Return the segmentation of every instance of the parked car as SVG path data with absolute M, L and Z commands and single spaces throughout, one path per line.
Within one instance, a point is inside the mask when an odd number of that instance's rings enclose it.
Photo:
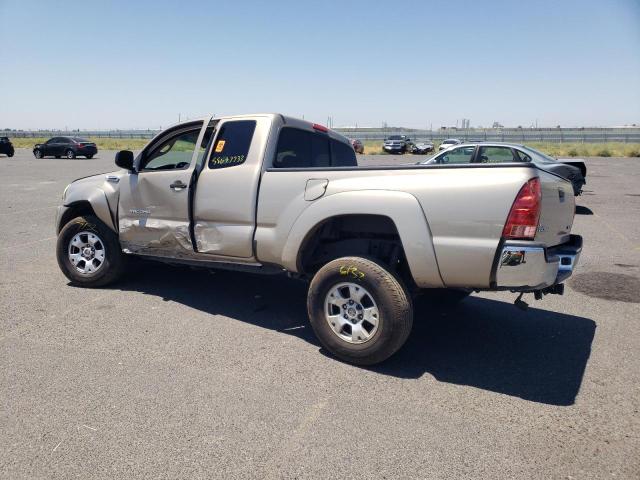
M 35 158 L 43 158 L 47 156 L 53 156 L 60 159 L 63 156 L 69 159 L 72 159 L 78 156 L 83 156 L 90 160 L 98 152 L 96 144 L 80 137 L 63 137 L 53 137 L 43 144 L 35 144 L 33 151 Z
M 396 154 L 404 154 L 412 148 L 413 144 L 410 138 L 405 135 L 392 135 L 383 141 L 383 150 L 389 153 Z
M 416 154 L 426 154 L 434 151 L 434 146 L 432 142 L 424 141 L 426 142 L 420 142 L 413 145 L 411 149 L 411 153 Z
M 577 159 L 556 159 L 530 147 L 523 145 L 507 143 L 469 142 L 448 149 L 428 160 L 423 164 L 458 164 L 511 163 L 530 162 L 542 169 L 567 179 L 572 183 L 574 195 L 580 195 L 583 187 L 586 183 L 587 168 L 583 160 Z
M 458 145 L 462 143 L 462 141 L 458 139 L 454 138 L 449 138 L 451 139 L 446 139 L 442 141 L 438 148 L 439 151 L 443 150 L 450 147 L 454 145 Z
M 286 273 L 309 282 L 307 304 L 310 324 L 322 345 L 340 359 L 364 366 L 381 362 L 402 347 L 414 322 L 411 297 L 426 290 L 461 300 L 473 290 L 534 292 L 537 299 L 546 294 L 563 294 L 563 282 L 574 272 L 581 250 L 581 237 L 570 233 L 574 217 L 575 202 L 569 182 L 529 161 L 506 165 L 499 163 L 470 163 L 468 168 L 451 168 L 442 164 L 358 167 L 355 153 L 348 139 L 322 126 L 277 114 L 212 117 L 181 123 L 158 134 L 136 157 L 129 150 L 116 153 L 115 163 L 121 170 L 77 180 L 66 187 L 56 218 L 58 266 L 74 285 L 99 288 L 117 280 L 125 272 L 127 257 L 134 255 L 176 264 L 274 274 Z M 204 286 L 201 295 L 216 295 Z M 92 294 L 89 290 L 84 297 L 89 306 Z
M 15 151 L 12 143 L 8 137 L 0 137 L 0 154 L 5 154 L 9 157 L 12 157 L 14 155 Z
M 355 152 L 359 154 L 363 154 L 364 152 L 364 147 L 363 142 L 357 139 L 351 139 L 351 144 Z

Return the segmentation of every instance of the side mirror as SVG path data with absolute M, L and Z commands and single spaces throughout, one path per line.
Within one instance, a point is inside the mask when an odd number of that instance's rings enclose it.
M 123 150 L 116 153 L 115 160 L 115 164 L 120 167 L 126 169 L 130 171 L 134 171 L 134 156 L 133 152 L 127 150 Z

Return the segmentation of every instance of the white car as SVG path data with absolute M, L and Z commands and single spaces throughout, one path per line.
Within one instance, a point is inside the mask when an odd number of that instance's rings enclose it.
M 440 151 L 455 145 L 461 144 L 462 142 L 461 140 L 453 138 L 449 138 L 451 139 L 447 139 L 443 140 L 439 146 L 438 150 Z

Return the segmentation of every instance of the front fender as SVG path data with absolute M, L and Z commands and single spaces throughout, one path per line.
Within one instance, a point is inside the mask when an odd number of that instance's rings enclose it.
M 118 195 L 117 190 L 113 188 L 112 184 L 103 179 L 99 183 L 91 181 L 81 181 L 72 183 L 68 188 L 63 203 L 65 209 L 72 208 L 74 204 L 88 202 L 91 206 L 96 216 L 111 229 L 115 232 L 117 232 L 115 220 L 117 211 Z M 58 225 L 58 230 L 63 226 Z M 62 213 L 58 216 L 62 219 Z
M 338 193 L 321 198 L 305 209 L 295 221 L 286 240 L 282 253 L 282 266 L 290 271 L 298 272 L 297 258 L 299 252 L 308 233 L 312 231 L 316 226 L 332 217 L 353 214 L 366 214 L 387 216 L 393 221 L 398 231 L 411 273 L 416 284 L 421 287 L 444 287 L 438 267 L 429 226 L 423 211 L 417 199 L 409 193 L 383 190 L 362 190 L 358 191 Z

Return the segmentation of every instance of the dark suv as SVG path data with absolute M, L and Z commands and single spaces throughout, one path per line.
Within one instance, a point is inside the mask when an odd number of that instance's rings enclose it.
M 53 156 L 57 158 L 64 156 L 69 159 L 73 159 L 77 156 L 83 156 L 90 159 L 98 152 L 96 144 L 80 137 L 53 137 L 43 144 L 35 144 L 33 151 L 35 158 L 43 158 L 46 156 Z
M 11 157 L 15 154 L 14 148 L 9 138 L 7 137 L 0 137 L 0 154 L 5 154 L 9 157 Z

